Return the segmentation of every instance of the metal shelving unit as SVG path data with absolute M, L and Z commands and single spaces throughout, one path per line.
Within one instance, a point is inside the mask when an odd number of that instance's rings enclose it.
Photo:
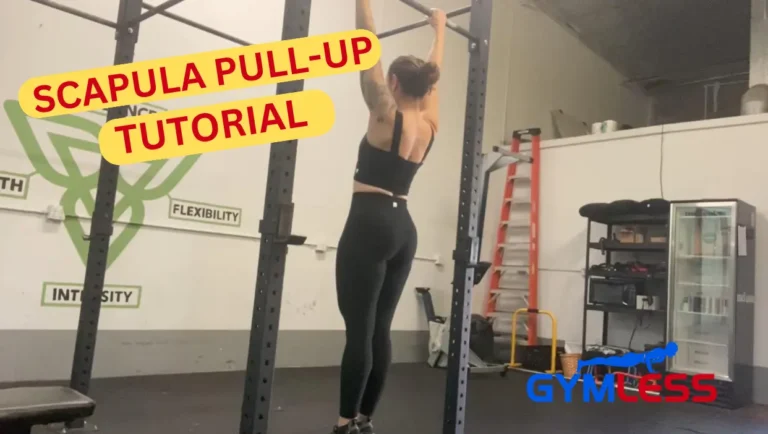
M 666 303 L 666 287 L 667 271 L 631 271 L 594 269 L 590 259 L 594 250 L 600 251 L 605 255 L 604 264 L 613 264 L 617 253 L 632 254 L 647 254 L 656 257 L 666 254 L 668 247 L 668 242 L 653 242 L 623 243 L 613 239 L 615 229 L 626 226 L 659 227 L 667 227 L 669 220 L 668 213 L 653 213 L 645 214 L 633 212 L 629 213 L 614 212 L 587 219 L 587 237 L 585 263 L 586 276 L 584 286 L 584 295 L 581 346 L 586 350 L 587 346 L 586 339 L 588 328 L 588 312 L 602 312 L 602 345 L 609 345 L 609 318 L 611 314 L 622 315 L 631 315 L 644 314 L 655 316 L 666 314 L 665 310 L 645 310 L 632 306 L 619 306 L 607 304 L 589 303 L 590 286 L 593 279 L 617 280 L 648 283 L 649 294 L 636 294 L 660 297 Z M 592 241 L 594 223 L 603 225 L 606 235 L 598 241 Z M 662 341 L 666 332 L 666 326 L 660 338 Z M 662 261 L 658 258 L 654 258 L 656 263 Z

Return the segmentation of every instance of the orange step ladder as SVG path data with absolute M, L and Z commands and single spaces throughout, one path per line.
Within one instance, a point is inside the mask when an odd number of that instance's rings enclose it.
M 525 330 L 525 335 L 516 337 L 525 340 L 528 345 L 536 345 L 538 337 L 536 315 L 513 315 L 521 308 L 534 310 L 538 308 L 538 249 L 540 170 L 540 128 L 515 131 L 508 150 L 513 153 L 528 154 L 532 159 L 529 174 L 518 170 L 518 164 L 512 164 L 508 166 L 499 226 L 497 232 L 496 245 L 491 266 L 491 281 L 486 298 L 484 316 L 493 318 L 495 331 L 499 338 L 509 343 L 513 329 Z M 512 326 L 513 317 L 526 321 L 516 327 Z

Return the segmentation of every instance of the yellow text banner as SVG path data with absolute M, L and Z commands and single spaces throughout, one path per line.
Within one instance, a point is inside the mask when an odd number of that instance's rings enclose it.
M 323 135 L 331 129 L 335 121 L 335 109 L 331 97 L 318 89 L 187 109 L 169 111 L 135 117 L 117 119 L 107 122 L 102 128 L 99 135 L 99 144 L 102 156 L 112 164 L 121 165 L 234 149 L 276 142 L 281 142 Z
M 33 78 L 22 84 L 19 93 L 19 103 L 28 116 L 39 118 L 149 102 L 237 89 L 260 85 L 308 79 L 370 69 L 379 61 L 381 50 L 380 42 L 373 33 L 365 30 L 353 30 L 309 37 L 125 64 Z

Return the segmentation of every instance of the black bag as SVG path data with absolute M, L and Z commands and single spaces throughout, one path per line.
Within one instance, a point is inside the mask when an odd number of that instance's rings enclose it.
M 481 315 L 473 314 L 471 318 L 470 337 L 470 349 L 480 358 L 487 363 L 496 363 L 494 352 L 494 334 L 492 326 L 489 320 L 485 318 Z

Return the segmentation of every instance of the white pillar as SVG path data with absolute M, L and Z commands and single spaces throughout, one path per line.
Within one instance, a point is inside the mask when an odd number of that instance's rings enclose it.
M 760 84 L 768 84 L 768 0 L 752 0 L 750 58 L 750 70 L 749 83 L 750 87 Z

